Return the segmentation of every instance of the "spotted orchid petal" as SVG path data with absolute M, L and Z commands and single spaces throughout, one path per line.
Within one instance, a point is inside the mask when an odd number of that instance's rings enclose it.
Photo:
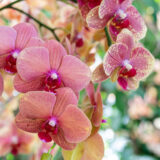
M 86 18 L 86 17 L 90 10 L 99 5 L 101 1 L 102 0 L 78 0 L 79 7 L 81 11 L 83 17 Z
M 147 30 L 147 28 L 143 18 L 142 17 L 135 7 L 131 6 L 129 6 L 126 11 L 126 13 L 128 17 L 130 25 L 129 30 L 131 30 L 134 36 L 137 40 L 143 39 L 145 37 Z
M 142 80 L 146 78 L 151 72 L 153 68 L 154 62 L 154 58 L 150 52 L 146 49 L 142 47 L 138 47 L 134 49 L 132 53 L 130 63 L 133 66 L 134 70 L 135 68 L 137 73 L 136 76 L 133 78 L 137 80 Z
M 100 64 L 100 66 L 99 64 L 93 72 L 92 75 L 92 80 L 94 83 L 98 83 L 103 81 L 109 78 L 110 77 L 106 75 L 103 67 L 103 64 Z
M 127 29 L 123 29 L 119 35 L 118 34 L 116 42 L 118 43 L 122 43 L 126 45 L 127 45 L 128 49 L 128 54 L 130 54 L 135 45 L 135 42 L 134 41 L 132 32 L 131 32 Z
M 123 61 L 128 58 L 129 58 L 130 55 L 128 53 L 128 48 L 125 44 L 119 43 L 115 43 L 117 44 L 113 44 L 109 49 L 106 54 L 105 58 L 104 59 L 104 64 L 103 62 L 105 72 L 108 76 L 109 75 L 118 67 L 122 65 L 123 65 Z
M 107 23 L 107 22 L 109 19 L 109 17 L 106 17 L 102 19 L 100 19 L 98 14 L 99 8 L 99 6 L 98 6 L 94 8 L 88 13 L 86 20 L 89 27 L 96 29 L 101 29 L 105 27 Z
M 102 1 L 99 8 L 99 14 L 98 12 L 100 19 L 103 19 L 106 15 L 108 17 L 109 16 L 113 16 L 116 11 L 118 7 L 118 3 L 117 0 L 102 0 Z

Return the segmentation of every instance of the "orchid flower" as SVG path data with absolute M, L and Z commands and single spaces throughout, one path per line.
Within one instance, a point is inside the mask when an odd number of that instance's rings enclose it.
M 19 109 L 20 111 L 16 117 L 16 123 L 18 127 L 25 131 L 33 133 L 38 133 L 39 138 L 44 141 L 47 142 L 53 141 L 60 146 L 65 149 L 73 149 L 77 143 L 81 142 L 89 136 L 91 132 L 91 124 L 89 120 L 86 116 L 77 106 L 78 101 L 76 96 L 73 91 L 69 88 L 60 88 L 56 90 L 56 97 L 54 93 L 42 91 L 33 91 L 26 93 L 22 99 L 20 100 L 20 104 Z
M 102 0 L 101 4 L 98 6 L 94 8 L 88 13 L 87 18 L 86 20 L 90 28 L 101 29 L 108 25 L 109 31 L 110 34 L 113 40 L 116 41 L 117 35 L 125 28 L 129 29 L 133 34 L 134 37 L 138 40 L 143 39 L 146 33 L 147 29 L 147 28 L 144 21 L 142 17 L 134 6 L 132 6 L 132 0 Z
M 70 87 L 72 89 L 77 93 L 82 89 L 89 83 L 91 75 L 91 72 L 88 66 L 75 57 L 70 55 L 67 55 L 67 53 L 63 46 L 58 42 L 54 40 L 50 40 L 45 42 L 45 43 L 38 47 L 28 47 L 22 51 L 20 55 L 17 60 L 17 64 L 18 76 L 17 74 L 14 81 L 14 85 L 17 90 L 21 92 L 24 92 L 36 90 L 45 90 L 50 92 L 54 92 L 55 89 L 66 86 L 66 87 Z
M 139 81 L 144 79 L 151 73 L 153 66 L 154 62 L 154 58 L 150 52 L 142 46 L 139 44 L 135 43 L 134 39 L 133 38 L 132 33 L 127 30 L 124 30 L 118 35 L 116 43 L 111 46 L 107 52 L 103 64 L 106 75 L 110 75 L 111 78 L 113 82 L 118 80 L 118 84 L 125 90 L 130 89 L 135 89 L 138 87 Z
M 17 71 L 16 64 L 17 58 L 19 54 L 26 46 L 29 40 L 33 37 L 37 37 L 37 32 L 34 26 L 28 23 L 20 23 L 11 28 L 12 27 L 4 26 L 0 26 L 0 68 L 4 68 L 7 72 L 12 73 L 16 73 Z

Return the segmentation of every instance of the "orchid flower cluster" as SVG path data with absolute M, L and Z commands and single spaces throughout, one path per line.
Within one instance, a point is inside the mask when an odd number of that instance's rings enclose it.
M 21 130 L 32 133 L 37 133 L 40 140 L 46 143 L 53 142 L 63 148 L 63 155 L 66 160 L 74 159 L 75 153 L 80 154 L 81 150 L 84 150 L 83 154 L 79 156 L 81 160 L 101 160 L 104 153 L 104 145 L 101 137 L 98 132 L 103 121 L 103 105 L 100 90 L 101 82 L 109 78 L 114 82 L 118 82 L 119 85 L 124 91 L 136 89 L 139 85 L 140 81 L 145 79 L 151 73 L 154 62 L 154 58 L 150 52 L 142 46 L 139 42 L 146 34 L 147 28 L 143 19 L 137 10 L 132 4 L 132 0 L 78 0 L 79 8 L 84 21 L 84 25 L 88 25 L 89 28 L 93 28 L 97 30 L 102 29 L 106 29 L 112 43 L 108 48 L 102 64 L 101 64 L 92 72 L 87 64 L 80 59 L 74 52 L 74 48 L 80 48 L 85 44 L 84 40 L 77 34 L 71 41 L 71 35 L 66 35 L 66 46 L 61 40 L 61 43 L 53 39 L 49 40 L 43 39 L 39 36 L 36 27 L 30 23 L 20 23 L 12 27 L 4 26 L 0 26 L 0 68 L 7 73 L 14 75 L 13 85 L 18 92 L 24 94 L 20 97 L 19 106 L 19 110 L 15 119 L 16 126 Z M 85 88 L 87 96 L 86 105 L 89 101 L 89 105 L 79 107 L 79 93 Z M 3 94 L 3 78 L 0 74 L 0 94 Z M 18 153 L 19 144 L 14 146 L 11 151 L 14 155 Z M 94 83 L 99 83 L 95 91 Z M 96 151 L 90 155 L 91 149 Z M 99 151 L 95 148 L 99 145 Z M 74 40 L 77 43 L 73 46 Z

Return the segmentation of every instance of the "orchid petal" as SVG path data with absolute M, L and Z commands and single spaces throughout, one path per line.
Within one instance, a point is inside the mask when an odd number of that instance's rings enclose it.
M 91 131 L 91 124 L 89 120 L 86 116 L 77 106 L 73 105 L 68 105 L 64 112 L 62 114 L 59 118 L 59 124 L 62 129 L 64 133 L 65 138 L 68 142 L 73 143 L 78 143 L 84 140 L 90 135 Z
M 47 49 L 43 47 L 30 47 L 23 50 L 18 57 L 17 62 L 17 67 L 18 73 L 23 80 L 28 81 L 29 81 L 48 73 L 50 69 L 49 60 L 49 53 Z
M 15 49 L 15 43 L 17 34 L 16 30 L 7 26 L 0 26 L 0 55 L 7 54 L 13 50 Z
M 115 44 L 114 44 L 111 46 L 106 54 L 105 58 L 104 59 L 104 64 L 103 62 L 105 72 L 108 76 L 109 75 L 118 67 L 122 65 L 124 60 L 129 58 L 130 55 L 128 55 L 128 48 L 125 44 L 117 43 Z
M 52 116 L 52 112 L 54 104 L 55 104 L 56 98 L 54 94 L 52 93 L 47 92 L 43 91 L 30 91 L 32 92 L 27 92 L 21 99 L 19 108 L 21 115 L 29 119 L 42 119 L 47 118 L 51 116 Z
M 63 58 L 61 66 L 59 70 L 59 73 L 65 86 L 72 88 L 75 92 L 78 91 L 79 91 L 86 87 L 89 82 L 91 78 L 91 72 L 88 66 L 77 58 L 73 56 L 68 55 Z
M 24 49 L 27 44 L 32 37 L 37 37 L 37 35 L 38 37 L 37 32 L 35 28 L 32 24 L 28 23 L 22 23 L 18 24 L 13 27 L 17 32 L 16 45 L 16 49 L 22 50 L 23 49 Z
M 101 19 L 100 19 L 98 14 L 99 6 L 98 6 L 94 8 L 88 13 L 86 20 L 89 27 L 96 29 L 101 29 L 105 28 L 106 25 L 109 18 L 110 17 L 108 17 Z
M 78 100 L 76 95 L 75 94 L 70 88 L 64 87 L 65 88 L 60 88 L 56 90 L 56 102 L 53 108 L 53 112 L 52 114 L 57 117 L 61 115 L 64 111 L 66 107 L 70 104 L 76 105 L 78 104 Z
M 56 70 L 57 69 L 59 68 L 62 60 L 63 56 L 67 55 L 67 53 L 65 49 L 60 43 L 55 40 L 49 40 L 45 42 L 45 47 L 48 48 L 49 52 L 49 56 L 51 68 Z

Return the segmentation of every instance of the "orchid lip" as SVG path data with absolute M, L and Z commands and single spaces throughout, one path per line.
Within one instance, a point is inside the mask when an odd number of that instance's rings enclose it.
M 10 53 L 6 59 L 6 62 L 4 67 L 5 71 L 7 71 L 9 73 L 16 73 L 17 72 L 16 65 L 17 58 L 20 52 L 20 51 L 16 49 L 14 50 Z
M 61 79 L 59 75 L 56 70 L 52 70 L 48 72 L 45 79 L 44 84 L 44 90 L 46 90 L 46 91 L 55 93 L 55 90 L 61 86 Z

